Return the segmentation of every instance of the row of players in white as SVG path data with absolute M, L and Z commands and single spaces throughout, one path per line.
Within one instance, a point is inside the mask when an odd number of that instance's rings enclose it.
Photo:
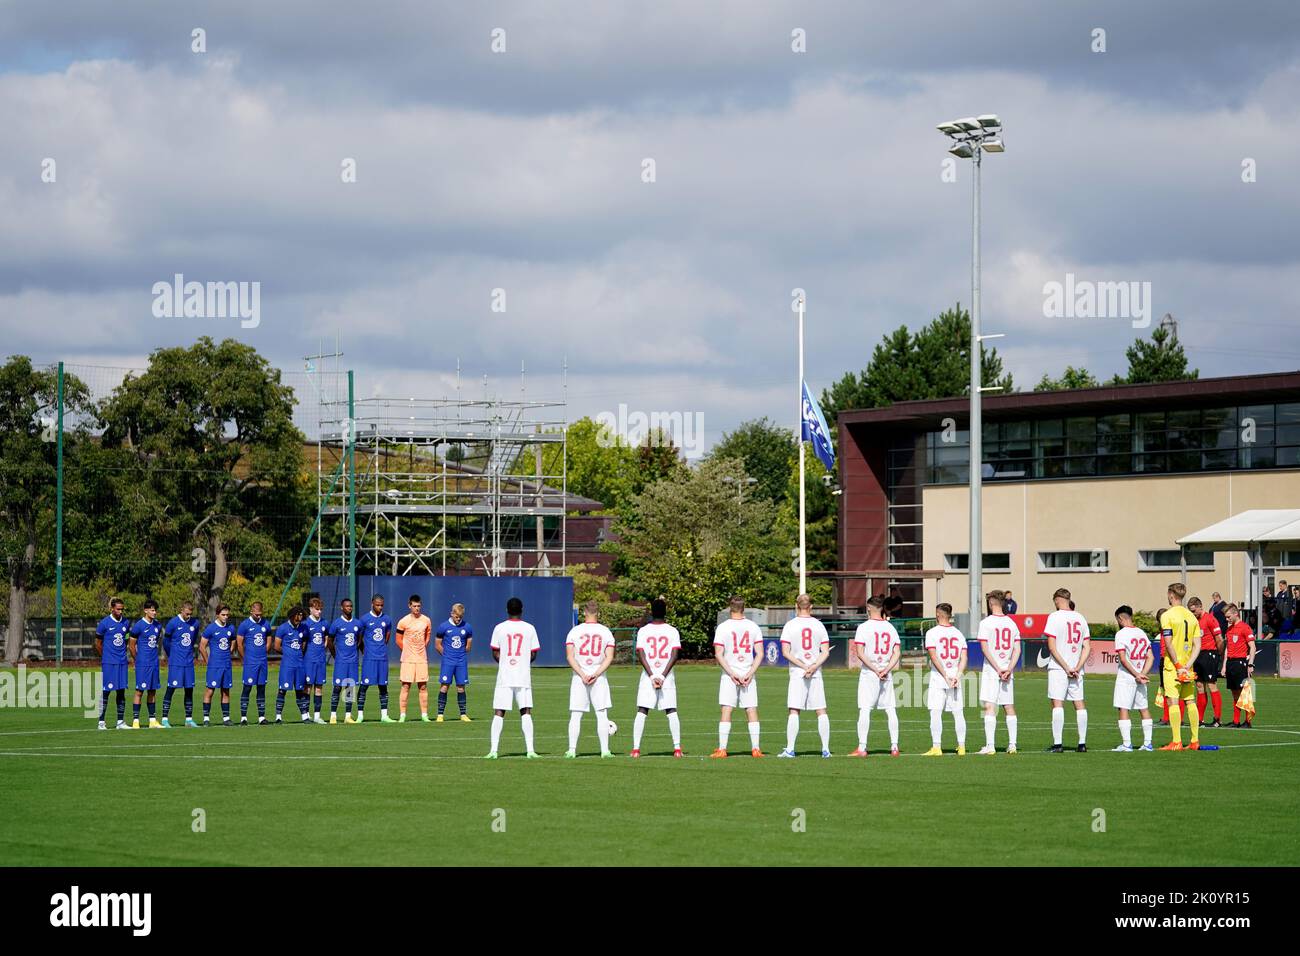
M 779 640 L 789 665 L 787 740 L 780 757 L 794 757 L 801 711 L 815 710 L 823 757 L 830 757 L 830 730 L 822 666 L 829 657 L 829 637 L 823 624 L 802 606 L 784 626 Z M 733 709 L 745 708 L 752 753 L 761 757 L 756 672 L 762 660 L 763 641 L 760 627 L 735 610 L 715 631 L 714 646 L 721 668 L 719 703 L 722 709 L 717 757 L 726 755 Z M 601 754 L 609 755 L 611 693 L 604 673 L 613 662 L 615 641 L 612 633 L 591 614 L 566 636 L 566 654 L 574 673 L 570 690 L 569 756 L 575 754 L 582 715 L 594 709 Z M 892 754 L 897 755 L 899 729 L 892 673 L 900 662 L 901 642 L 895 627 L 872 606 L 870 619 L 859 625 L 851 644 L 861 666 L 858 691 L 858 747 L 850 756 L 866 756 L 871 710 L 885 710 Z M 1082 671 L 1090 635 L 1085 617 L 1068 607 L 1067 598 L 1049 616 L 1043 632 L 1049 637 L 1048 685 L 1054 746 L 1061 747 L 1065 700 L 1075 703 L 1079 749 L 1086 747 L 1087 722 Z M 1021 651 L 1021 635 L 1013 618 L 995 612 L 981 621 L 977 632 L 984 654 L 979 693 L 987 742 L 980 754 L 993 754 L 997 707 L 1006 711 L 1009 753 L 1016 753 L 1017 719 L 1014 709 L 1014 673 Z M 931 666 L 927 692 L 933 754 L 940 753 L 943 712 L 952 713 L 959 753 L 964 753 L 966 731 L 961 673 L 966 667 L 967 640 L 943 610 L 937 611 L 937 624 L 926 632 L 924 643 Z M 673 664 L 681 643 L 678 630 L 660 620 L 640 628 L 634 646 L 644 664 L 639 681 L 632 753 L 639 754 L 647 710 L 665 710 L 675 753 L 680 754 L 680 731 Z M 491 746 L 494 755 L 499 745 L 504 711 L 519 707 L 527 751 L 533 753 L 531 656 L 541 646 L 535 629 L 523 620 L 507 620 L 494 629 L 491 646 L 500 651 Z M 1150 668 L 1150 642 L 1144 632 L 1129 625 L 1116 634 L 1116 650 L 1124 664 L 1117 673 L 1114 700 L 1126 746 L 1129 734 L 1128 710 L 1147 710 L 1147 685 L 1134 677 Z M 1150 748 L 1151 719 L 1143 720 L 1144 748 Z

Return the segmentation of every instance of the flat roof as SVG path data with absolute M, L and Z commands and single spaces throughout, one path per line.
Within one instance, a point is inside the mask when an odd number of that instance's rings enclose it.
M 983 393 L 982 413 L 985 418 L 999 420 L 1011 418 L 1082 414 L 1111 414 L 1143 407 L 1158 406 L 1162 409 L 1300 401 L 1300 370 L 1133 385 L 1109 385 L 1092 388 L 1038 392 Z M 969 414 L 969 399 L 964 396 L 949 398 L 898 402 L 882 408 L 843 410 L 836 418 L 841 425 L 863 424 L 926 427 L 936 425 L 945 417 L 961 418 Z

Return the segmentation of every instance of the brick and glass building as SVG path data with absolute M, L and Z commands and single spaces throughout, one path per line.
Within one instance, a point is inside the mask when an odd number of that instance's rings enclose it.
M 1165 586 L 1182 574 L 1178 537 L 1248 509 L 1300 507 L 1300 371 L 1149 384 L 983 397 L 983 559 L 985 589 L 1012 589 L 1022 612 L 1049 610 L 1054 589 L 1068 586 L 1091 620 L 1105 621 L 1119 603 L 1149 610 L 1163 605 Z M 944 576 L 891 582 L 910 613 L 929 613 L 937 596 L 966 611 L 969 522 L 967 399 L 900 402 L 887 408 L 843 411 L 838 417 L 841 478 L 839 548 L 840 570 L 942 571 Z M 1188 590 L 1207 599 L 1215 589 L 1230 601 L 1246 598 L 1246 563 L 1241 553 L 1190 550 L 1185 556 Z M 1266 554 L 1266 585 L 1276 576 L 1300 581 L 1300 552 Z M 837 603 L 848 610 L 865 603 L 868 582 L 848 577 L 838 583 Z M 884 592 L 886 581 L 876 578 L 873 590 Z

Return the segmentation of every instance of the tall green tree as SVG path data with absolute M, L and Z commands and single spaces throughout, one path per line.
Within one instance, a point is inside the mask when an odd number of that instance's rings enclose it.
M 54 440 L 52 423 L 57 417 L 57 371 L 34 367 L 27 356 L 11 356 L 0 370 L 0 553 L 5 560 L 9 590 L 4 659 L 11 662 L 18 660 L 21 650 L 30 590 L 37 585 L 38 557 L 52 566 L 57 467 L 57 444 Z M 64 388 L 65 422 L 68 412 L 87 413 L 93 410 L 87 387 L 74 376 L 65 375 Z M 65 459 L 84 439 L 84 433 L 76 428 L 65 434 Z
M 705 461 L 695 468 L 680 468 L 650 484 L 631 501 L 627 516 L 620 515 L 613 525 L 617 538 L 606 546 L 616 555 L 616 569 L 620 575 L 618 591 L 628 600 L 648 600 L 663 593 L 670 605 L 670 619 L 697 650 L 710 638 L 717 612 L 733 592 L 755 602 L 789 598 L 794 585 L 788 566 L 789 537 L 776 524 L 776 507 L 764 497 L 737 495 L 737 486 L 746 476 L 740 459 L 714 459 Z
M 1150 340 L 1138 339 L 1125 352 L 1129 364 L 1128 373 L 1123 379 L 1115 379 L 1120 383 L 1133 384 L 1193 380 L 1198 378 L 1200 370 L 1188 368 L 1188 359 L 1181 344 L 1174 333 L 1162 324 L 1153 329 Z
M 1035 392 L 1053 391 L 1096 387 L 1101 384 L 1087 369 L 1068 366 L 1059 378 L 1053 379 L 1045 371 L 1039 382 L 1034 388 Z
M 903 326 L 886 335 L 876 346 L 866 367 L 859 373 L 849 372 L 822 393 L 822 407 L 832 431 L 836 430 L 835 416 L 845 409 L 882 407 L 901 401 L 954 397 L 967 395 L 970 377 L 970 348 L 971 326 L 969 313 L 957 304 L 914 333 Z M 1012 376 L 1005 372 L 997 349 L 981 347 L 981 379 L 983 387 L 1000 386 L 1005 393 L 1014 390 Z
M 191 568 L 191 586 L 197 602 L 206 601 L 212 613 L 220 602 L 235 565 L 275 571 L 287 566 L 314 509 L 302 471 L 302 434 L 292 423 L 293 392 L 255 348 L 230 338 L 218 343 L 205 336 L 188 348 L 167 348 L 154 351 L 144 375 L 128 377 L 104 404 L 101 413 L 104 446 L 128 449 L 134 464 L 133 484 L 141 491 L 139 540 L 155 548 L 163 562 Z M 273 516 L 302 516 L 301 527 L 275 526 Z
M 744 422 L 731 433 L 725 433 L 719 442 L 712 447 L 706 459 L 736 458 L 742 462 L 747 475 L 756 479 L 753 491 L 772 502 L 780 504 L 787 496 L 791 465 L 797 461 L 797 448 L 792 429 L 778 426 L 764 417 Z

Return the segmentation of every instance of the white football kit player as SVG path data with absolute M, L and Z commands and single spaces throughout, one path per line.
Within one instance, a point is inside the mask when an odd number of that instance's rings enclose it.
M 1127 718 L 1116 718 L 1121 735 L 1121 745 L 1115 749 L 1121 752 L 1132 751 L 1132 711 L 1148 711 L 1148 684 L 1141 683 L 1122 663 L 1118 663 L 1113 699 L 1114 708 L 1130 712 Z M 1142 673 L 1152 654 L 1151 642 L 1145 631 L 1133 626 L 1127 626 L 1120 629 L 1115 635 L 1115 652 L 1118 658 L 1123 653 L 1133 668 Z M 1144 741 L 1142 746 L 1143 750 L 1151 750 L 1154 721 L 1150 715 L 1141 718 Z
M 1148 685 L 1140 683 L 1122 664 L 1117 667 L 1116 681 L 1112 705 L 1118 709 L 1142 711 L 1148 708 Z M 1151 655 L 1151 643 L 1147 634 L 1139 628 L 1128 625 L 1117 632 L 1115 638 L 1115 652 L 1117 656 L 1123 651 L 1127 652 L 1129 662 L 1140 673 Z
M 820 656 L 823 648 L 829 646 L 829 637 L 823 624 L 817 618 L 795 616 L 784 625 L 781 635 L 782 652 L 790 663 L 787 706 L 792 710 L 822 710 L 826 708 L 825 688 L 822 668 L 818 668 L 811 678 L 805 675 L 806 669 L 814 664 Z
M 638 631 L 634 649 L 642 652 L 650 672 L 642 671 L 638 686 L 637 707 L 655 710 L 676 710 L 675 674 L 666 670 L 673 650 L 680 650 L 681 645 L 680 634 L 674 626 L 666 623 L 652 623 L 644 626 Z M 657 678 L 663 682 L 657 689 L 653 681 Z
M 761 630 L 757 624 L 746 619 L 738 620 L 727 619 L 716 627 L 713 645 L 722 648 L 723 657 L 732 673 L 741 676 L 749 673 L 755 661 L 762 653 L 763 643 Z M 719 705 L 735 708 L 756 708 L 758 704 L 758 688 L 756 675 L 744 686 L 740 685 L 724 670 L 720 676 Z
M 574 660 L 583 676 L 574 673 L 571 680 L 569 708 L 571 712 L 581 712 L 609 710 L 613 706 L 607 677 L 603 673 L 589 684 L 583 679 L 599 671 L 603 662 L 606 650 L 614 648 L 615 640 L 610 630 L 602 624 L 584 624 L 572 628 L 566 638 L 565 645 L 574 649 Z
M 580 729 L 582 714 L 595 709 L 597 736 L 602 756 L 609 755 L 610 722 L 607 714 L 612 705 L 609 685 L 605 674 L 600 672 L 608 652 L 614 648 L 615 640 L 609 629 L 598 623 L 583 623 L 572 628 L 566 637 L 566 648 L 571 649 L 573 663 L 576 669 L 571 679 L 569 708 L 571 712 L 569 730 L 569 748 L 566 756 L 575 757 Z
M 1054 656 L 1049 655 L 1048 668 L 1048 695 L 1050 700 L 1065 701 L 1080 701 L 1084 699 L 1082 667 L 1085 663 L 1082 658 L 1083 643 L 1091 637 L 1086 619 L 1075 610 L 1054 610 L 1048 617 L 1044 627 L 1044 635 L 1055 637 L 1057 654 L 1067 666 L 1064 670 Z M 1070 670 L 1079 670 L 1078 676 L 1072 678 L 1067 675 Z
M 639 680 L 637 698 L 638 711 L 634 720 L 633 735 L 633 754 L 638 756 L 648 710 L 665 710 L 673 741 L 674 755 L 681 756 L 680 735 L 680 716 L 676 710 L 675 674 L 667 669 L 675 651 L 681 651 L 680 634 L 674 626 L 661 622 L 652 622 L 639 629 L 634 648 L 641 653 L 649 670 L 643 668 Z M 660 681 L 660 687 L 655 687 L 655 680 Z
M 490 647 L 499 651 L 498 675 L 493 700 L 493 710 L 525 709 L 532 707 L 531 666 L 532 652 L 540 649 L 539 637 L 534 627 L 524 620 L 506 620 L 495 626 L 491 638 Z
M 962 632 L 952 625 L 937 625 L 926 632 L 924 643 L 928 657 L 931 650 L 935 651 L 936 662 L 932 657 L 927 696 L 932 738 L 932 753 L 936 753 L 941 749 L 942 715 L 945 710 L 952 713 L 959 751 L 964 752 L 966 727 L 964 715 L 963 687 L 959 678 L 954 688 L 950 683 L 951 679 L 960 677 L 960 659 L 966 648 L 966 640 Z
M 901 646 L 901 640 L 894 625 L 888 621 L 871 619 L 859 625 L 853 639 L 857 655 L 865 663 L 860 672 L 858 687 L 858 748 L 854 755 L 866 756 L 871 709 L 885 710 L 891 741 L 891 753 L 897 754 L 899 730 L 895 693 L 892 675 L 882 679 L 877 672 L 889 668 Z
M 787 703 L 790 713 L 787 720 L 787 748 L 778 756 L 793 757 L 799 728 L 799 712 L 805 710 L 818 710 L 818 727 L 823 757 L 829 757 L 830 721 L 825 711 L 826 701 L 823 671 L 819 666 L 811 677 L 806 676 L 806 670 L 817 662 L 825 648 L 829 648 L 829 637 L 823 624 L 816 618 L 809 616 L 796 616 L 785 623 L 780 637 L 783 652 L 790 664 Z
M 979 622 L 978 637 L 984 657 L 984 663 L 981 673 L 979 698 L 982 703 L 992 703 L 999 706 L 1014 705 L 1014 673 L 1003 682 L 999 677 L 999 672 L 1008 670 L 1016 660 L 1022 636 L 1015 621 L 1007 615 L 990 615 Z

